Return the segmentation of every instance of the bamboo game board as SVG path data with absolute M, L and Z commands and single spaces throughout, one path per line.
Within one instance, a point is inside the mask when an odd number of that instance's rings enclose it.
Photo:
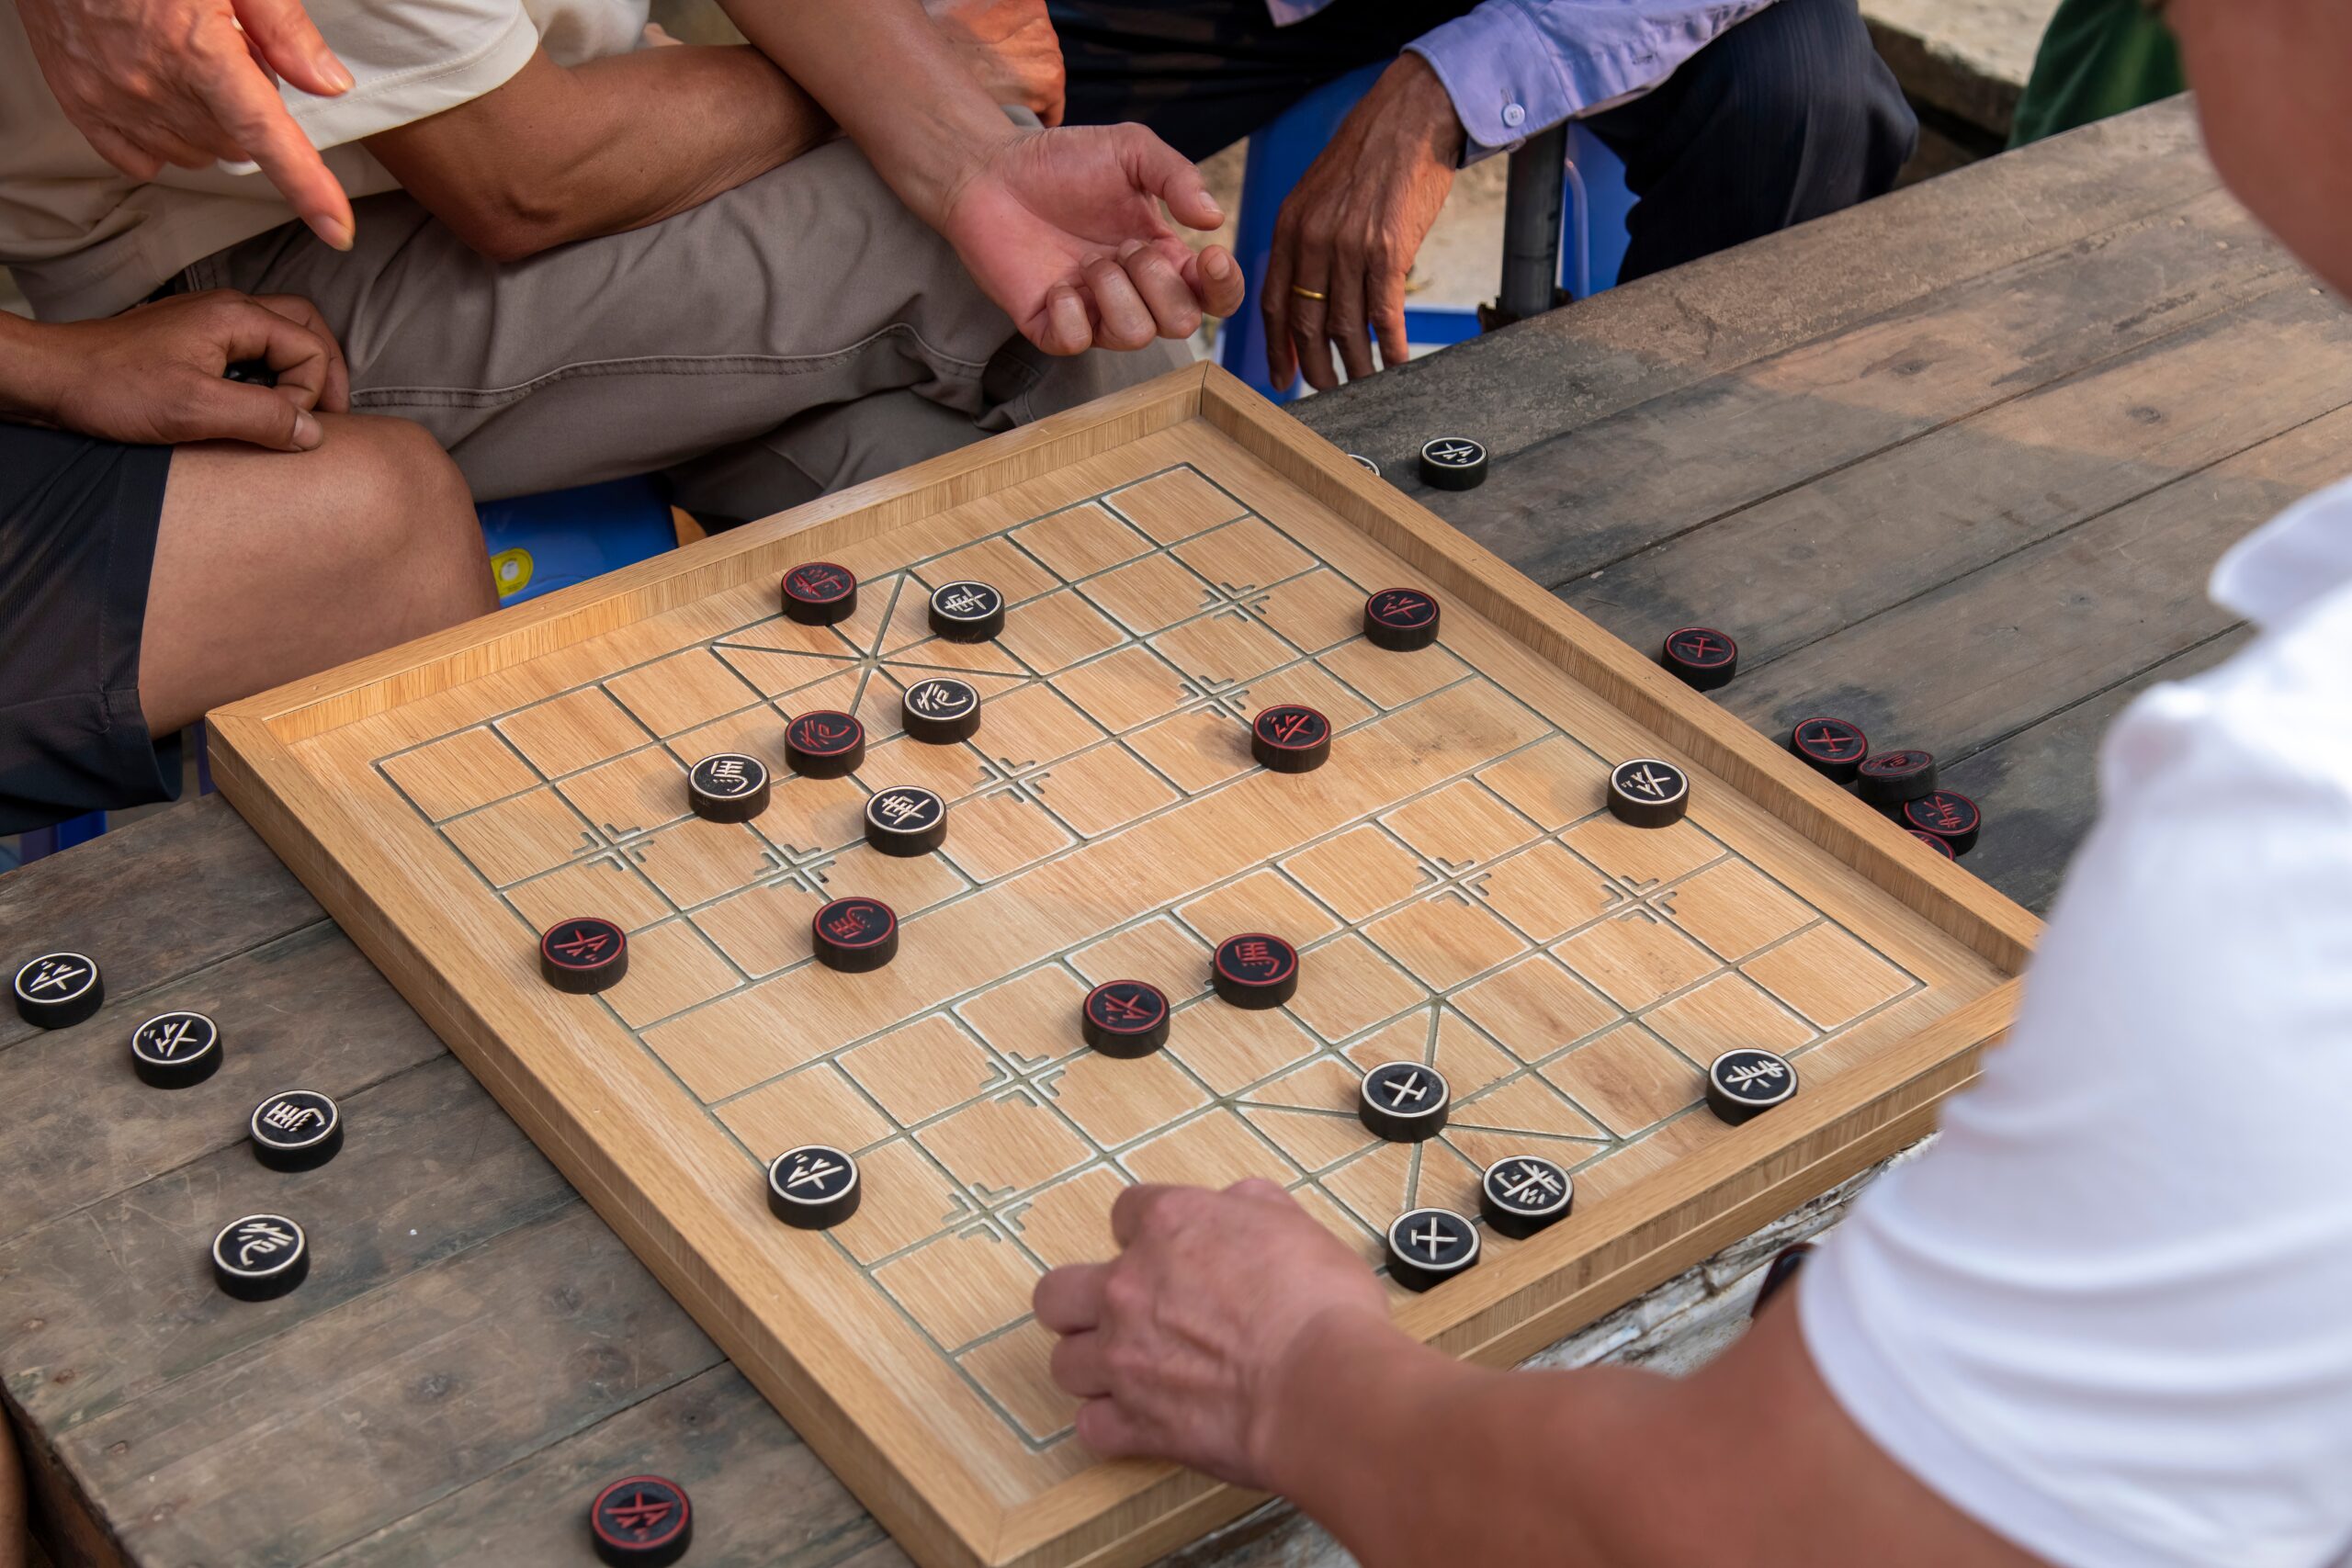
M 1477 1213 L 1480 1169 L 1509 1155 L 1540 1154 L 1574 1174 L 1573 1213 L 1525 1241 L 1488 1235 L 1476 1267 L 1420 1295 L 1393 1288 L 1400 1325 L 1456 1352 L 1498 1362 L 1527 1354 L 1911 1139 L 2006 1022 L 2035 922 L 1213 369 L 1196 369 L 213 716 L 220 784 L 447 1042 L 916 1559 L 931 1567 L 1137 1563 L 1248 1506 L 1252 1499 L 1168 1466 L 1095 1463 L 1073 1439 L 1027 1300 L 1041 1269 L 1111 1251 L 1105 1215 L 1124 1183 L 1272 1178 L 1376 1267 L 1390 1221 L 1421 1206 Z M 780 1224 L 766 1201 L 768 1160 L 811 1142 L 854 1154 L 863 1201 L 830 1230 Z M 1420 1144 L 1376 1138 L 1354 1113 L 1363 1074 L 1398 1060 L 1437 1068 L 1453 1098 L 1446 1131 Z M 1130 1060 L 1088 1048 L 1079 1026 L 1088 988 L 1121 977 L 1155 983 L 1172 1003 L 1166 1047 Z M 594 996 L 553 990 L 537 969 L 541 930 L 591 913 L 628 932 L 628 976 Z M 1298 992 L 1285 1007 L 1245 1011 L 1211 990 L 1211 948 L 1237 932 L 1273 932 L 1298 950 Z M 1800 1069 L 1798 1098 L 1736 1128 L 1702 1104 L 1703 1066 L 1740 1044 L 1778 1051 Z M 895 909 L 900 947 L 888 967 L 852 975 L 811 960 L 812 912 L 847 894 Z M 872 791 L 920 784 L 948 803 L 944 846 L 911 859 L 880 855 L 861 831 Z M 1667 759 L 1691 779 L 1688 818 L 1664 829 L 1628 827 L 1604 808 L 1609 770 L 1629 758 Z M 759 758 L 775 781 L 766 810 L 733 824 L 689 813 L 686 768 L 718 751 Z M 849 777 L 797 777 L 785 762 L 786 717 L 820 708 L 859 715 L 869 750 Z M 1273 703 L 1308 704 L 1331 721 L 1330 761 L 1294 775 L 1252 761 L 1251 716 Z M 899 733 L 900 692 L 942 672 L 979 689 L 982 724 L 971 741 L 939 746 Z M 861 580 L 854 616 L 813 626 L 778 614 L 783 574 L 811 559 L 840 563 Z M 1437 646 L 1396 653 L 1361 635 L 1367 594 L 1404 585 L 1444 606 Z M 1002 591 L 1004 630 L 987 643 L 942 641 L 924 616 L 932 590 L 967 578 Z

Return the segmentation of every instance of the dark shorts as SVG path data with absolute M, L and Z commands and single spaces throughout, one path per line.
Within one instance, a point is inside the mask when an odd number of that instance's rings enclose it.
M 128 446 L 0 423 L 0 834 L 24 831 L 86 812 L 173 798 L 179 784 L 178 737 L 156 744 L 144 723 L 138 689 L 141 641 L 172 448 Z

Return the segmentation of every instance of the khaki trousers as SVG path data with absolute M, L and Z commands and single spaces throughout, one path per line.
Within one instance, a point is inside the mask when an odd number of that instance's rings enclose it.
M 482 259 L 404 193 L 360 201 L 356 247 L 340 254 L 292 224 L 207 257 L 182 275 L 186 287 L 296 294 L 313 300 L 342 341 L 351 367 L 355 410 L 406 417 L 427 427 L 454 456 L 480 500 L 490 500 L 658 470 L 671 475 L 679 504 L 713 521 L 756 518 L 1130 385 L 1186 362 L 1181 344 L 1057 359 L 1033 349 L 976 287 L 946 242 L 906 209 L 852 144 L 839 140 L 659 225 L 563 246 L 504 266 Z

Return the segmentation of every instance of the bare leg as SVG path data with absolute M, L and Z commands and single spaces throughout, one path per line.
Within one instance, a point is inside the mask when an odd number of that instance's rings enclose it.
M 491 611 L 497 601 L 481 533 L 462 479 L 422 427 L 394 419 L 327 416 L 325 443 L 311 454 L 287 455 L 219 443 L 184 447 L 175 454 L 161 518 L 141 657 L 140 691 L 151 731 L 165 735 L 212 707 Z

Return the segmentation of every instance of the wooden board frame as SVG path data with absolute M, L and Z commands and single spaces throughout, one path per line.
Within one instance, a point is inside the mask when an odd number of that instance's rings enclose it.
M 1097 1465 L 1010 1509 L 965 1480 L 930 1431 L 896 1402 L 840 1332 L 739 1259 L 688 1242 L 695 1205 L 655 1151 L 598 1127 L 577 1087 L 525 1066 L 508 1040 L 526 1027 L 530 998 L 507 1010 L 464 993 L 421 944 L 447 916 L 371 851 L 363 823 L 290 750 L 300 741 L 778 572 L 792 561 L 878 536 L 1159 431 L 1197 420 L 1772 816 L 2010 979 L 1811 1092 L 1397 1312 L 1401 1327 L 1453 1352 L 1498 1365 L 1521 1359 L 1925 1132 L 1937 1101 L 1973 1076 L 1977 1053 L 2007 1027 L 2024 960 L 2040 930 L 2033 917 L 1966 873 L 1921 853 L 1882 818 L 1296 424 L 1216 368 L 1202 366 L 530 604 L 224 708 L 212 715 L 214 773 L 222 791 L 526 1131 L 908 1551 L 932 1568 L 1067 1568 L 1141 1562 L 1250 1507 L 1258 1499 L 1167 1465 Z

